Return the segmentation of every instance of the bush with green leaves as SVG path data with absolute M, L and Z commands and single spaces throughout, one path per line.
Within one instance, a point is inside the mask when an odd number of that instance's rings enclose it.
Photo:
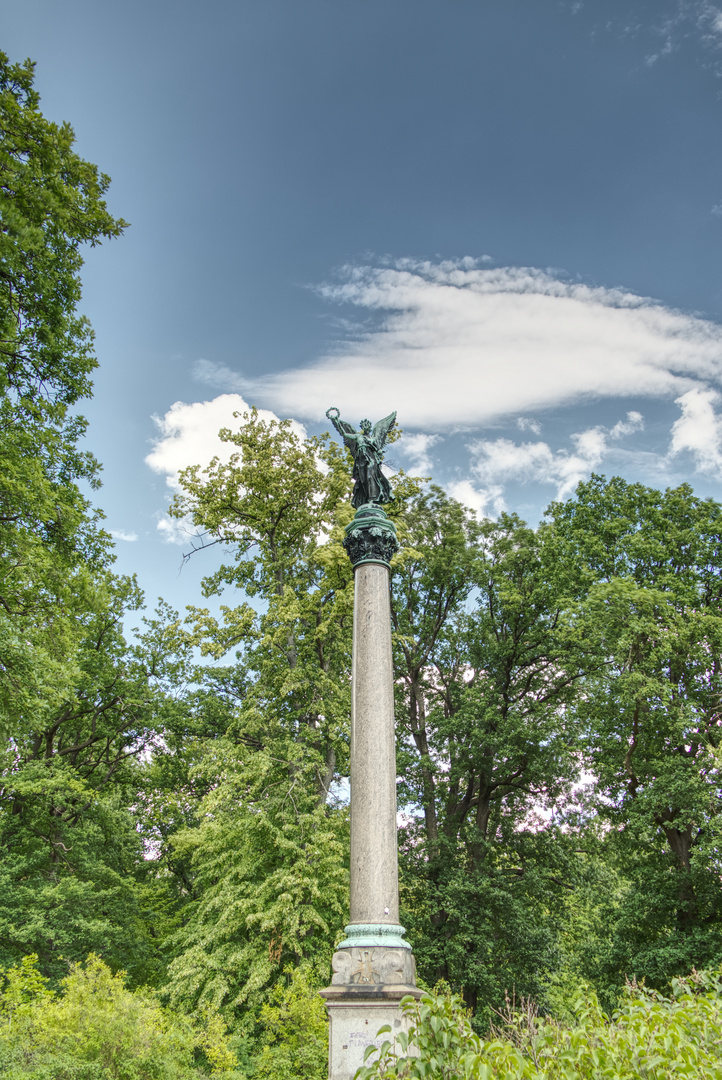
M 666 1080 L 670 1077 L 722 1080 L 722 970 L 695 972 L 685 979 L 673 979 L 669 996 L 628 983 L 619 1009 L 610 1017 L 601 1010 L 595 994 L 589 993 L 577 1002 L 573 1023 L 564 1025 L 547 1017 L 539 1017 L 527 1001 L 518 1008 L 509 1006 L 500 1028 L 493 1029 L 489 1038 L 483 1041 L 472 1030 L 469 1015 L 461 999 L 445 990 L 423 995 L 419 1001 L 403 998 L 402 1005 L 409 1024 L 408 1030 L 382 1042 L 379 1052 L 370 1047 L 366 1064 L 356 1073 L 356 1080 L 566 1080 L 596 1080 L 603 1077 L 612 1080 Z M 379 1034 L 391 1032 L 387 1026 Z
M 219 1015 L 208 1012 L 193 1021 L 164 1009 L 149 990 L 130 991 L 125 985 L 123 973 L 114 974 L 99 957 L 91 955 L 85 964 L 73 965 L 58 994 L 50 989 L 37 967 L 37 957 L 29 956 L 5 973 L 0 998 L 0 1074 L 7 1080 L 199 1080 L 209 1077 L 241 1079 Z
M 313 973 L 302 968 L 287 969 L 285 973 L 289 984 L 277 983 L 267 1003 L 262 1006 L 259 1019 L 263 1032 L 263 1044 L 259 1054 L 254 1059 L 255 1075 L 266 1080 L 326 1080 L 328 1065 L 328 1023 L 325 1005 L 318 993 L 318 986 L 314 984 Z

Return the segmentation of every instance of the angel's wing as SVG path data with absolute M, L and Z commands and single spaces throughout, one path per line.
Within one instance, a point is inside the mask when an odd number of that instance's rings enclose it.
M 385 444 L 389 433 L 395 424 L 397 412 L 395 411 L 387 417 L 377 422 L 372 429 L 371 438 L 380 451 Z

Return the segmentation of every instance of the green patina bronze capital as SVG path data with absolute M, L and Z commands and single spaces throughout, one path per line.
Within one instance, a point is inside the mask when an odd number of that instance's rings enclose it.
M 345 938 L 336 949 L 390 947 L 410 950 L 411 946 L 402 938 L 406 928 L 397 924 L 352 924 L 344 927 Z
M 382 507 L 375 503 L 368 503 L 359 507 L 352 522 L 346 527 L 343 544 L 355 569 L 365 563 L 380 563 L 389 567 L 392 556 L 399 548 L 394 522 L 390 521 Z

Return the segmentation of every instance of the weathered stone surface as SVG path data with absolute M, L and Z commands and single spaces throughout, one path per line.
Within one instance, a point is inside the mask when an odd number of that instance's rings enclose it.
M 354 631 L 351 733 L 351 811 L 350 923 L 399 923 L 398 894 L 394 707 L 390 612 L 389 571 L 383 564 L 365 563 L 357 567 L 355 574 Z
M 375 984 L 385 986 L 394 985 L 415 986 L 415 962 L 410 949 L 380 947 L 371 949 L 353 948 L 337 950 L 332 959 L 333 976 L 331 982 L 332 986 L 341 985 L 364 985 Z
M 410 991 L 405 987 L 392 991 L 386 991 L 379 987 L 379 992 L 371 996 L 368 990 L 350 994 L 348 989 L 339 997 L 333 996 L 333 988 L 322 992 L 326 1000 L 330 1020 L 329 1039 L 329 1080 L 352 1080 L 357 1069 L 363 1064 L 366 1048 L 371 1045 L 379 1046 L 384 1040 L 391 1039 L 402 1031 L 408 1030 L 409 1025 L 398 1006 L 398 1001 Z M 385 1025 L 391 1026 L 391 1035 L 385 1034 L 377 1038 L 378 1029 Z

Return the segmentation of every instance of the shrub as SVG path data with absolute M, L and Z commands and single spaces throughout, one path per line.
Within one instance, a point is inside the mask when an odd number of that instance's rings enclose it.
M 410 1024 L 408 1032 L 382 1043 L 377 1059 L 356 1072 L 357 1080 L 524 1080 L 639 1080 L 666 1080 L 670 1077 L 722 1080 L 722 971 L 708 971 L 673 980 L 669 997 L 631 983 L 626 987 L 620 1008 L 610 1018 L 601 1010 L 595 994 L 589 993 L 575 1003 L 574 1022 L 566 1026 L 548 1018 L 539 1018 L 527 1002 L 519 1009 L 510 1008 L 500 1029 L 493 1031 L 490 1039 L 481 1040 L 472 1030 L 468 1014 L 460 998 L 443 991 L 423 995 L 419 1002 L 407 997 L 402 1004 Z
M 328 1023 L 325 1005 L 303 968 L 285 971 L 291 977 L 288 986 L 278 983 L 272 992 L 270 1002 L 261 1007 L 260 1022 L 264 1030 L 264 1044 L 254 1063 L 257 1076 L 263 1080 L 326 1080 L 328 1069 Z
M 48 990 L 47 982 L 37 970 L 37 957 L 28 957 L 6 973 L 0 1000 L 0 1074 L 6 1080 L 198 1080 L 210 1076 L 232 1079 L 236 1060 L 229 1050 L 223 1026 L 218 1017 L 207 1013 L 199 1024 L 163 1009 L 151 992 L 143 990 L 130 991 L 125 987 L 123 973 L 113 974 L 98 956 L 91 955 L 85 964 L 73 965 L 58 994 Z

